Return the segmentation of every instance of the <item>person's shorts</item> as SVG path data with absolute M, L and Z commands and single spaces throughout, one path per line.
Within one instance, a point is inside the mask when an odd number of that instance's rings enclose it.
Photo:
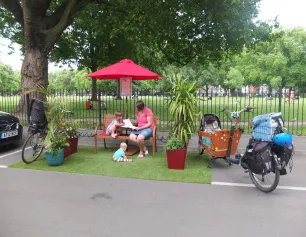
M 153 129 L 149 128 L 146 128 L 138 131 L 134 130 L 130 133 L 132 134 L 145 136 L 143 137 L 146 139 L 152 136 L 153 134 Z

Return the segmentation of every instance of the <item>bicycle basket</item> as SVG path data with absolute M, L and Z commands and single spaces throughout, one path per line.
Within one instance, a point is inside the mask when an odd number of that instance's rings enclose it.
M 269 113 L 271 114 L 262 115 L 255 117 L 252 121 L 253 124 L 252 129 L 252 138 L 258 141 L 267 141 L 267 142 L 271 141 L 275 134 L 282 133 L 283 127 L 283 121 L 281 117 L 281 113 Z
M 45 107 L 43 101 L 36 99 L 32 99 L 31 101 L 29 114 L 31 115 L 29 117 L 30 125 L 44 126 L 47 122 L 46 116 L 45 113 Z

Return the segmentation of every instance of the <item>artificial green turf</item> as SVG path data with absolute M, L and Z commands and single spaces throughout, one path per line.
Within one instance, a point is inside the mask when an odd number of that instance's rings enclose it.
M 53 167 L 48 166 L 43 155 L 35 162 L 27 165 L 22 162 L 20 162 L 10 166 L 10 167 L 15 168 L 41 170 L 86 174 L 117 177 L 141 179 L 171 181 L 197 183 L 211 183 L 211 170 L 207 168 L 208 160 L 208 156 L 200 156 L 196 153 L 188 153 L 184 170 L 171 170 L 167 168 L 167 163 L 165 151 L 157 152 L 153 158 L 152 155 L 142 159 L 136 159 L 137 155 L 132 156 L 134 162 L 126 162 L 116 163 L 111 159 L 115 150 L 108 149 L 104 150 L 100 149 L 97 153 L 93 153 L 93 147 L 79 146 L 79 151 L 67 158 L 61 166 Z

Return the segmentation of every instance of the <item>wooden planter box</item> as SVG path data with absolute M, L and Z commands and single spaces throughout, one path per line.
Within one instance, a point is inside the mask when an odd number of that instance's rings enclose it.
M 78 150 L 78 138 L 69 138 L 68 142 L 70 145 L 69 147 L 65 147 L 64 150 L 64 158 L 65 158 L 77 152 Z

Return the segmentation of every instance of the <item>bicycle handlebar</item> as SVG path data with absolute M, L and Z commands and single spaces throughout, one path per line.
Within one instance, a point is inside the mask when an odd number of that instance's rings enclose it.
M 67 110 L 62 110 L 62 113 L 67 113 L 74 114 L 74 112 Z
M 249 112 L 253 109 L 256 109 L 256 107 L 252 107 L 248 105 L 249 106 L 246 106 L 241 110 L 237 112 L 235 111 L 229 111 L 226 106 L 223 107 L 221 111 L 222 112 L 227 111 L 225 112 L 233 113 L 234 112 L 240 114 L 242 112 Z

